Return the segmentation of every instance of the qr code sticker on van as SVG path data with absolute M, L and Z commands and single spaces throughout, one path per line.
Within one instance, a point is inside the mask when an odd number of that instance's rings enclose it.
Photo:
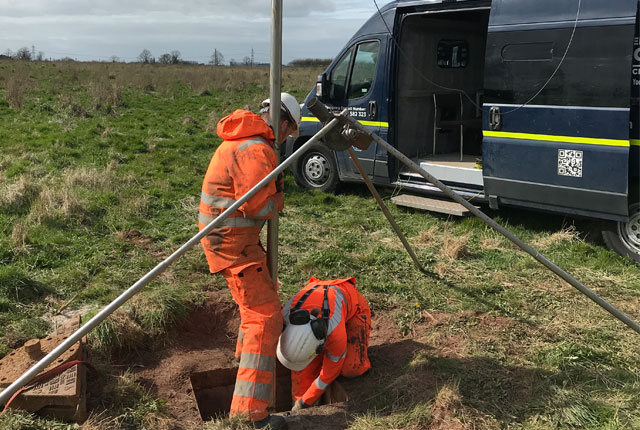
M 558 151 L 558 175 L 576 177 L 582 177 L 583 161 L 583 151 L 560 149 Z

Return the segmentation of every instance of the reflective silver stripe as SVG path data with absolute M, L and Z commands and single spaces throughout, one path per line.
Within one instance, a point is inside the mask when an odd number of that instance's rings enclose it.
M 273 386 L 270 384 L 255 383 L 253 382 L 241 380 L 236 380 L 235 388 L 233 395 L 236 396 L 248 397 L 261 400 L 270 401 L 272 396 Z
M 328 386 L 329 384 L 324 383 L 320 378 L 321 377 L 319 377 L 315 379 L 315 383 L 316 387 L 322 390 L 325 390 Z
M 207 205 L 211 206 L 224 208 L 228 208 L 236 202 L 236 200 L 220 197 L 210 195 L 202 191 L 201 196 L 201 201 Z
M 336 293 L 334 304 L 334 311 L 332 316 L 329 322 L 327 336 L 337 327 L 340 322 L 342 318 L 342 309 L 344 304 L 345 310 L 345 314 L 347 314 L 346 303 L 347 303 L 343 293 L 340 289 L 334 286 L 329 286 L 329 288 L 334 290 Z
M 253 227 L 262 228 L 266 220 L 261 220 L 249 218 L 237 217 L 231 217 L 233 218 L 228 218 L 218 225 L 218 227 Z M 205 215 L 201 213 L 199 215 L 199 222 L 205 225 L 207 225 L 213 221 L 216 217 Z
M 346 347 L 344 353 L 340 356 L 334 356 L 331 354 L 327 352 L 327 355 L 330 360 L 337 363 L 338 362 L 344 358 L 345 358 L 347 353 L 347 350 Z
M 288 320 L 289 315 L 295 295 L 289 299 L 283 307 L 282 313 L 285 321 L 285 324 L 288 324 L 289 318 Z
M 258 144 L 264 144 L 268 145 L 267 141 L 263 139 L 259 138 L 248 140 L 238 146 L 238 151 L 243 151 L 253 145 Z
M 273 372 L 275 369 L 275 357 L 262 355 L 254 353 L 244 353 L 244 351 L 241 355 L 241 359 L 239 365 L 240 368 L 251 369 L 255 369 L 265 371 L 269 371 Z
M 237 342 L 241 344 L 243 343 L 243 340 L 245 335 L 243 331 L 239 328 L 238 333 L 238 338 Z
M 275 201 L 271 199 L 263 208 L 263 209 L 258 212 L 255 216 L 260 217 L 264 217 L 268 215 L 277 210 L 277 207 Z

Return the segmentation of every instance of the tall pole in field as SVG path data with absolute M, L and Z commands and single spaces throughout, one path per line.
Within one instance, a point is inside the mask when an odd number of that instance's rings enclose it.
M 271 17 L 271 45 L 270 68 L 270 121 L 274 132 L 276 144 L 275 147 L 278 164 L 280 161 L 280 149 L 279 145 L 280 139 L 281 74 L 282 56 L 282 18 L 283 0 L 272 0 Z M 274 218 L 268 221 L 267 238 L 267 261 L 274 285 L 277 286 L 278 270 L 278 232 L 279 222 L 277 214 Z

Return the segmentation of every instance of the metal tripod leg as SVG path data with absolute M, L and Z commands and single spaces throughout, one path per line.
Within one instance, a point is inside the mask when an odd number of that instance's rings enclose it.
M 347 151 L 362 177 L 381 210 L 391 225 L 396 234 L 411 257 L 419 271 L 426 274 L 431 274 L 424 269 L 415 253 L 390 212 L 382 200 L 370 179 L 363 169 L 359 161 L 352 148 L 348 148 Z
M 368 130 L 356 120 L 348 116 L 344 119 L 353 127 L 384 148 L 387 152 L 437 187 L 450 198 L 463 206 L 472 213 L 530 255 L 536 260 L 560 277 L 633 330 L 640 334 L 640 325 L 624 313 L 612 305 L 539 252 L 521 240 L 507 229 L 503 227 L 430 174 L 383 139 Z

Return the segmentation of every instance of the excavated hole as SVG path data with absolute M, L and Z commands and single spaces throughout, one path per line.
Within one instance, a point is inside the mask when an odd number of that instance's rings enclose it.
M 213 418 L 227 416 L 231 405 L 237 371 L 239 369 L 235 368 L 225 368 L 193 373 L 189 376 L 201 417 L 205 421 Z M 278 363 L 276 373 L 276 397 L 275 412 L 281 412 L 289 411 L 292 407 L 290 371 Z
M 236 375 L 238 368 L 223 368 L 190 374 L 190 380 L 200 414 L 204 421 L 215 418 L 227 416 L 231 405 L 235 384 Z M 279 363 L 276 365 L 276 397 L 275 412 L 285 412 L 290 410 L 292 406 L 291 387 L 291 372 Z M 327 393 L 323 396 L 318 405 L 325 405 L 333 403 L 344 402 L 348 400 L 346 392 L 338 382 L 334 381 Z

